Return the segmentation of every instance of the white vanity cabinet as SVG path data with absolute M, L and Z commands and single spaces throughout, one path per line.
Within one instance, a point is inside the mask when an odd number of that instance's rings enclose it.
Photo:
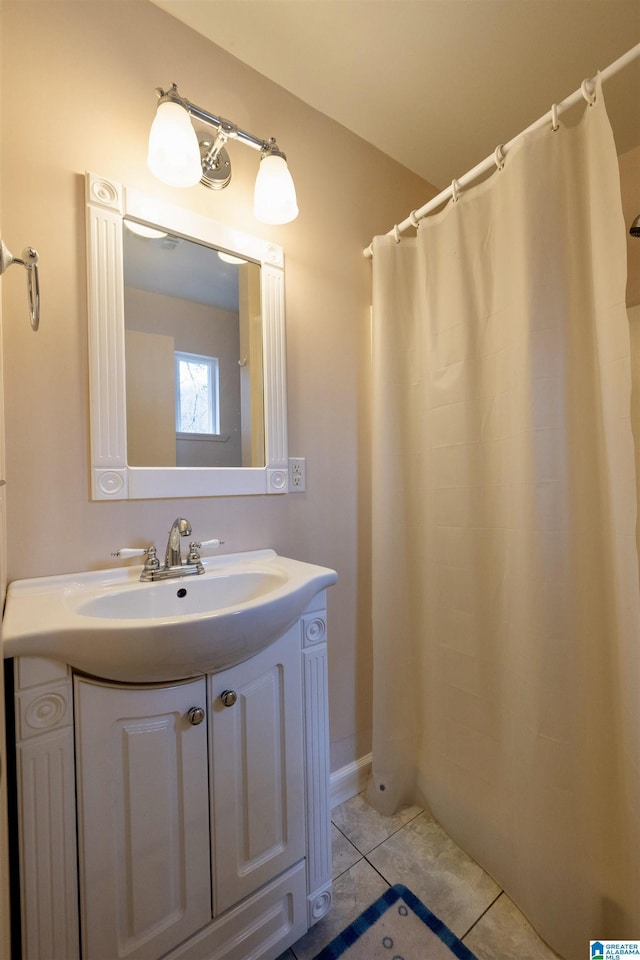
M 119 958 L 182 960 L 274 960 L 330 908 L 331 897 L 325 592 L 320 593 L 286 633 L 252 657 L 223 671 L 178 682 L 149 685 L 114 683 L 77 674 L 57 661 L 22 657 L 15 659 L 16 755 L 21 883 L 23 960 L 115 960 Z

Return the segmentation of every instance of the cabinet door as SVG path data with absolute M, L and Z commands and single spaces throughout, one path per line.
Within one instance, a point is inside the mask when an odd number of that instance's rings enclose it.
M 168 687 L 141 688 L 116 686 L 75 678 L 81 921 L 83 956 L 87 960 L 159 957 L 211 920 L 211 901 L 207 742 L 207 724 L 188 714 L 191 707 L 206 709 L 206 684 L 204 678 Z
M 212 742 L 214 853 L 214 911 L 219 914 L 305 856 L 303 730 L 299 625 L 295 626 L 279 640 L 251 659 L 210 678 Z M 225 697 L 230 706 L 225 706 L 221 696 L 226 690 L 236 696 Z

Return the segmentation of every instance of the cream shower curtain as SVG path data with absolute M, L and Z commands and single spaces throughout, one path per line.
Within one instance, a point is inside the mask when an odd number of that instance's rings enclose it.
M 625 306 L 626 254 L 616 153 L 599 83 L 594 106 L 586 106 L 578 126 L 540 129 L 520 139 L 501 170 L 420 225 L 416 239 L 375 238 L 373 248 L 374 291 L 373 518 L 374 740 L 370 800 L 385 813 L 404 801 L 422 799 L 452 837 L 502 885 L 545 939 L 567 960 L 585 960 L 590 938 L 640 938 L 639 785 L 640 683 L 640 598 L 635 534 L 637 501 L 630 410 L 629 330 Z

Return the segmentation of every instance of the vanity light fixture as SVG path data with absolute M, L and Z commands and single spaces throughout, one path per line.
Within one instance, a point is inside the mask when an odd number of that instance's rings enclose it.
M 298 210 L 295 187 L 286 162 L 286 157 L 278 147 L 274 138 L 266 141 L 238 128 L 234 123 L 214 115 L 183 98 L 174 83 L 168 91 L 157 88 L 159 98 L 157 112 L 149 135 L 148 167 L 156 177 L 171 186 L 184 187 L 192 186 L 199 182 L 213 190 L 225 189 L 231 178 L 231 162 L 225 146 L 229 140 L 236 140 L 260 152 L 261 158 L 254 190 L 254 212 L 257 219 L 264 223 L 276 225 L 287 223 L 297 218 Z M 199 137 L 191 121 L 205 126 Z M 210 129 L 213 133 L 212 138 L 207 134 Z

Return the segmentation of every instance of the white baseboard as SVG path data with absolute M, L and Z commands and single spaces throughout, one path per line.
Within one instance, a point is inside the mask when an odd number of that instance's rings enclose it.
M 370 753 L 330 774 L 330 801 L 331 809 L 351 798 L 364 790 L 371 772 L 372 756 Z

